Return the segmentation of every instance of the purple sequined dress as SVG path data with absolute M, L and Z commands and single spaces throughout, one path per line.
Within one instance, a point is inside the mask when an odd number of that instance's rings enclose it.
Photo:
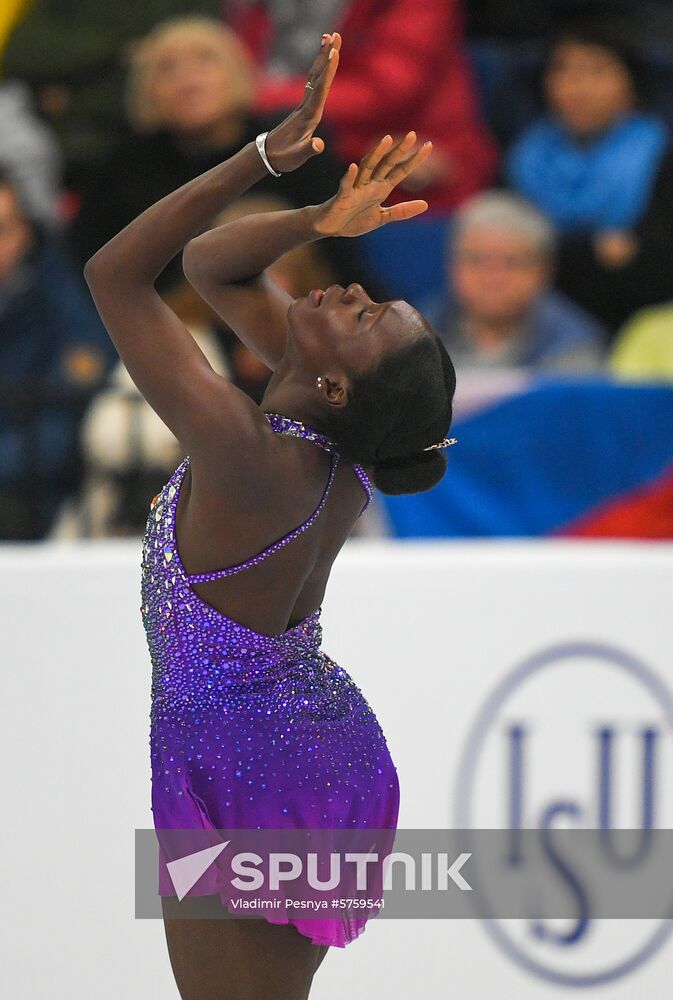
M 218 830 L 227 829 L 391 830 L 391 845 L 400 807 L 398 777 L 383 733 L 367 700 L 346 671 L 321 650 L 320 608 L 276 637 L 258 633 L 225 616 L 197 596 L 190 584 L 237 573 L 271 555 L 305 530 L 319 514 L 327 499 L 340 457 L 332 440 L 295 420 L 276 414 L 266 414 L 273 430 L 307 439 L 330 452 L 330 473 L 319 505 L 304 523 L 256 555 L 232 567 L 208 573 L 186 574 L 176 546 L 175 515 L 181 483 L 190 458 L 185 458 L 152 502 L 143 539 L 141 612 L 152 663 L 151 721 L 152 809 L 155 829 Z M 259 913 L 273 923 L 292 923 L 315 943 L 342 947 L 361 933 L 373 910 L 327 920 Z M 177 895 L 164 859 L 159 862 L 159 895 Z M 198 895 L 216 894 L 221 887 L 205 873 L 193 891 Z M 371 485 L 362 467 L 353 466 L 368 495 L 363 510 L 371 500 Z

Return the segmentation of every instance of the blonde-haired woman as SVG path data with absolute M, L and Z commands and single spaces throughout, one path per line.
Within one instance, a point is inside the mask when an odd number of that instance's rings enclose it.
M 253 64 L 235 33 L 214 18 L 189 16 L 162 22 L 132 48 L 127 89 L 128 134 L 121 136 L 116 151 L 86 184 L 72 234 L 75 253 L 82 263 L 144 209 L 188 181 L 226 159 L 272 124 L 257 118 L 252 107 L 256 82 Z M 280 178 L 267 177 L 256 186 L 256 192 L 278 195 L 294 206 L 325 201 L 339 184 L 343 166 L 326 151 L 317 163 L 309 163 L 299 178 L 291 173 Z M 338 240 L 321 248 L 335 270 L 337 281 L 343 277 L 345 266 Z M 165 291 L 183 278 L 177 261 L 171 262 L 158 284 Z
M 217 141 L 236 139 L 254 102 L 255 72 L 250 58 L 243 45 L 232 31 L 214 19 L 199 16 L 172 19 L 159 24 L 132 49 L 127 90 L 127 114 L 131 125 L 141 132 L 155 132 L 164 128 L 173 129 L 180 128 L 186 136 L 192 133 Z

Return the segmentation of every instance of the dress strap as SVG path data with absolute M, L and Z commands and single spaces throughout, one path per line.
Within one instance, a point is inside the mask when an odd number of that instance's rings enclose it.
M 328 451 L 339 451 L 337 443 L 325 434 L 314 429 L 300 421 L 275 412 L 266 411 L 265 415 L 274 432 L 296 436 L 313 442 Z M 366 500 L 360 511 L 358 517 L 362 515 L 373 499 L 373 488 L 370 480 L 362 465 L 358 463 L 352 463 L 352 467 L 366 494 Z
M 358 517 L 363 516 L 362 515 L 373 500 L 373 488 L 369 477 L 360 463 L 353 463 L 352 468 L 360 481 L 366 493 L 367 497 Z
M 247 560 L 229 567 L 215 571 L 197 574 L 185 574 L 188 584 L 208 581 L 230 576 L 260 562 L 273 553 L 288 544 L 296 537 L 307 529 L 316 519 L 326 503 L 334 479 L 340 456 L 337 451 L 330 451 L 330 469 L 329 476 L 320 501 L 311 515 L 300 525 Z

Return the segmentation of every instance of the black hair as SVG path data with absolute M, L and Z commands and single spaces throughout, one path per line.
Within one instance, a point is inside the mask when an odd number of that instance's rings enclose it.
M 623 65 L 628 72 L 635 95 L 639 104 L 646 107 L 651 101 L 651 91 L 648 75 L 647 61 L 634 18 L 614 11 L 599 11 L 592 14 L 572 14 L 548 39 L 546 64 L 548 64 L 554 51 L 562 44 L 573 43 L 606 49 Z
M 396 494 L 421 492 L 431 488 L 443 477 L 448 464 L 442 449 L 423 450 L 446 436 L 452 420 L 452 401 L 456 385 L 455 369 L 446 348 L 436 333 L 430 329 L 406 347 L 386 355 L 374 370 L 352 374 L 350 398 L 346 406 L 333 411 L 328 431 L 338 444 L 345 459 L 373 467 L 373 482 L 383 493 Z

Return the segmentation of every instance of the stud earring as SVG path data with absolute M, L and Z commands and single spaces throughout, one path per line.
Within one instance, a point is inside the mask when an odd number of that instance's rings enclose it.
M 323 390 L 322 389 L 322 384 L 323 380 L 322 377 L 317 377 L 316 382 L 316 386 L 319 391 Z

